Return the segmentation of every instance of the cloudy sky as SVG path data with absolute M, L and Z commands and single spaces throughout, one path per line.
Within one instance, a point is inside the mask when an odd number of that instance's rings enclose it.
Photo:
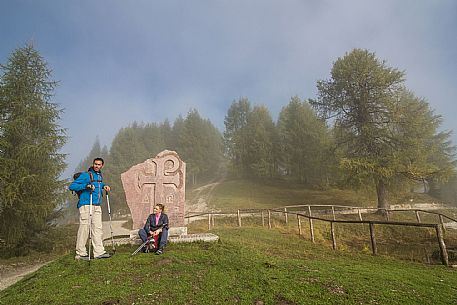
M 133 122 L 160 122 L 167 118 L 172 122 L 180 114 L 185 116 L 191 108 L 197 109 L 202 116 L 209 119 L 222 131 L 224 117 L 232 101 L 245 96 L 254 104 L 266 104 L 275 120 L 281 108 L 295 95 L 304 98 L 316 98 L 316 80 L 328 79 L 333 62 L 354 48 L 364 48 L 376 53 L 377 57 L 386 61 L 387 65 L 406 71 L 406 86 L 418 96 L 426 99 L 444 119 L 443 128 L 457 131 L 457 102 L 457 1 L 453 0 L 344 0 L 188 0 L 184 1 L 132 0 L 0 0 L 0 62 L 4 64 L 13 50 L 31 42 L 46 60 L 53 71 L 53 79 L 60 81 L 53 100 L 65 110 L 60 124 L 68 130 L 69 141 L 63 150 L 70 165 L 65 174 L 69 177 L 79 161 L 85 157 L 98 136 L 102 145 L 109 145 L 119 129 Z M 457 136 L 454 132 L 453 139 L 457 144 Z

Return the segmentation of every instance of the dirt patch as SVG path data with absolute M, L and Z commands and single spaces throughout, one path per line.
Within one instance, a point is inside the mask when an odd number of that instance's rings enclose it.
M 107 305 L 120 304 L 120 300 L 106 300 L 108 301 L 104 301 L 100 304 L 103 305 Z
M 172 263 L 173 262 L 172 259 L 166 258 L 161 260 L 160 260 L 156 262 L 156 265 L 167 265 Z
M 47 264 L 47 263 L 40 262 L 40 263 L 32 265 L 18 264 L 14 264 L 5 266 L 5 265 L 0 266 L 0 291 L 14 284 L 25 277 L 27 275 L 38 270 L 43 266 Z
M 328 284 L 327 282 L 324 286 L 328 291 L 334 294 L 340 295 L 344 295 L 346 293 L 343 288 L 343 287 L 334 283 L 330 282 Z
M 219 181 L 210 183 L 195 189 L 192 192 L 192 200 L 186 201 L 186 213 L 191 213 L 206 212 L 211 211 L 210 205 L 211 199 L 213 192 L 217 185 L 218 185 L 224 180 L 222 179 Z M 196 220 L 198 218 L 191 218 L 190 221 Z M 216 210 L 211 212 L 217 212 Z
M 190 213 L 200 212 L 204 212 L 208 210 L 208 207 L 206 199 L 203 198 L 199 198 L 191 204 L 187 205 L 186 208 L 187 212 Z
M 280 295 L 276 297 L 275 305 L 298 305 L 297 303 L 287 300 L 286 298 L 281 295 Z

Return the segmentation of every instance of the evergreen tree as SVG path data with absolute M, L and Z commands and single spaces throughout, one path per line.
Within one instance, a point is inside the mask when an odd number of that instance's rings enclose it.
M 287 106 L 283 107 L 280 113 L 278 121 L 278 129 L 280 141 L 281 153 L 281 164 L 287 175 L 302 183 L 313 185 L 316 184 L 320 185 L 327 184 L 330 170 L 335 171 L 334 165 L 335 161 L 330 149 L 331 140 L 329 131 L 324 121 L 318 118 L 308 102 L 302 101 L 297 97 L 293 97 Z
M 104 176 L 104 181 L 110 185 L 112 190 L 110 197 L 114 209 L 118 212 L 128 212 L 121 180 L 121 174 L 126 171 L 131 167 L 146 160 L 154 157 L 160 152 L 166 149 L 173 150 L 172 144 L 172 129 L 167 119 L 164 123 L 159 124 L 155 123 L 141 124 L 134 122 L 131 126 L 120 129 L 112 142 L 110 152 L 106 160 L 106 164 L 103 170 Z
M 106 148 L 105 146 L 105 151 L 102 155 L 102 151 L 100 143 L 98 136 L 97 136 L 95 141 L 88 155 L 84 160 L 80 161 L 80 162 L 75 170 L 76 172 L 87 171 L 90 166 L 91 166 L 94 159 L 98 157 L 106 158 L 108 154 L 107 153 Z
M 135 122 L 130 126 L 126 127 L 119 130 L 112 142 L 109 155 L 106 159 L 106 164 L 103 170 L 104 183 L 105 181 L 111 187 L 110 202 L 113 206 L 113 209 L 118 212 L 125 213 L 128 211 L 126 204 L 121 178 L 121 174 L 126 171 L 132 166 L 145 161 L 146 159 L 151 158 L 151 155 L 146 147 L 145 134 L 145 128 L 137 123 Z
M 248 157 L 247 149 L 250 140 L 247 135 L 247 128 L 248 116 L 251 111 L 251 104 L 247 98 L 242 98 L 237 101 L 233 101 L 224 120 L 225 127 L 224 138 L 225 153 L 230 163 L 232 173 L 236 176 L 244 176 L 249 174 L 250 168 Z
M 165 121 L 159 125 L 159 128 L 161 133 L 161 137 L 163 140 L 165 146 L 168 150 L 172 150 L 173 145 L 172 136 L 172 128 L 168 119 L 165 119 Z
M 276 130 L 275 125 L 268 110 L 265 106 L 255 106 L 252 111 L 248 114 L 246 128 L 246 135 L 249 140 L 246 149 L 246 158 L 249 164 L 249 172 L 245 174 L 255 178 L 270 178 L 274 176 L 275 172 L 275 155 L 274 157 L 275 136 Z
M 209 120 L 201 118 L 197 110 L 194 109 L 189 112 L 181 127 L 179 125 L 180 131 L 178 138 L 178 144 L 176 150 L 184 162 L 186 162 L 186 169 L 189 183 L 196 184 L 202 178 L 209 180 L 218 176 L 220 171 L 223 159 L 222 152 L 223 150 L 222 137 L 220 133 L 212 124 Z
M 339 151 L 342 155 L 340 166 L 348 173 L 351 180 L 360 183 L 375 185 L 378 199 L 378 208 L 385 209 L 389 207 L 387 200 L 387 189 L 399 179 L 428 179 L 439 178 L 444 179 L 452 173 L 453 165 L 452 147 L 448 140 L 449 134 L 437 132 L 442 119 L 430 110 L 427 103 L 416 98 L 404 89 L 404 73 L 396 69 L 388 67 L 367 50 L 356 49 L 336 61 L 333 66 L 330 80 L 318 82 L 318 100 L 312 103 L 323 117 L 333 119 L 336 139 Z
M 0 238 L 6 242 L 6 252 L 10 253 L 21 254 L 34 238 L 47 229 L 57 206 L 62 203 L 64 194 L 64 182 L 59 178 L 66 165 L 64 161 L 65 156 L 59 152 L 66 140 L 65 132 L 59 125 L 61 111 L 58 105 L 50 102 L 57 83 L 51 79 L 51 71 L 44 60 L 31 44 L 14 51 L 5 65 L 1 65 L 0 88 Z
M 180 135 L 184 132 L 185 124 L 184 119 L 180 114 L 175 120 L 171 129 L 171 133 L 169 139 L 170 148 L 175 151 L 177 151 L 177 152 L 181 150 L 180 141 Z

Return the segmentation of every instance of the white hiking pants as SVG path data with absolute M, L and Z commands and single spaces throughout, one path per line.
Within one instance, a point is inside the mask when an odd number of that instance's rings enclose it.
M 101 206 L 92 205 L 92 222 L 91 226 L 92 236 L 91 236 L 93 248 L 93 257 L 99 256 L 105 253 L 105 250 L 103 244 L 102 214 Z M 87 254 L 86 244 L 89 234 L 89 205 L 84 205 L 79 208 L 80 215 L 79 222 L 79 227 L 77 235 L 76 254 L 80 256 L 86 256 Z

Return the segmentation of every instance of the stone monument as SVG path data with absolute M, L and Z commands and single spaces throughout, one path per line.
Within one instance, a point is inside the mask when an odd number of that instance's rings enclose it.
M 148 216 L 153 212 L 153 208 L 157 203 L 161 203 L 165 205 L 165 212 L 169 218 L 169 236 L 168 241 L 173 243 L 178 242 L 211 241 L 217 241 L 220 237 L 211 233 L 187 234 L 187 228 L 184 221 L 185 211 L 185 183 L 186 165 L 174 151 L 164 150 L 155 157 L 147 160 L 143 163 L 132 166 L 129 170 L 121 174 L 121 178 L 128 206 L 131 212 L 131 216 L 133 221 L 132 230 L 128 241 L 118 240 L 118 244 L 135 242 L 139 242 L 138 233 L 138 229 L 143 227 Z
M 165 213 L 169 216 L 170 227 L 169 232 L 170 236 L 175 235 L 187 235 L 187 229 L 184 222 L 185 204 L 185 183 L 186 165 L 174 151 L 164 150 L 154 158 L 149 159 L 142 163 L 133 166 L 127 171 L 121 174 L 121 179 L 133 222 L 133 231 L 130 235 L 136 235 L 137 230 L 143 227 L 147 218 L 153 211 L 155 204 L 161 203 L 165 205 Z

